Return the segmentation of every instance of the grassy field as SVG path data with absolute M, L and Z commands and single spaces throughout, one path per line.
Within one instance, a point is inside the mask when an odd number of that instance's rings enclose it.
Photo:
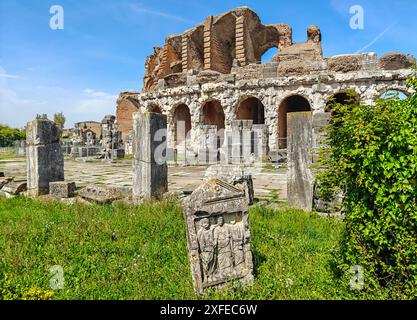
M 187 254 L 185 226 L 180 205 L 174 201 L 144 204 L 138 207 L 116 206 L 68 206 L 58 203 L 43 203 L 21 198 L 0 199 L 0 299 L 38 299 L 198 299 L 193 291 Z M 231 288 L 221 292 L 210 291 L 205 298 L 216 299 L 337 299 L 354 298 L 348 285 L 335 277 L 333 252 L 338 249 L 338 241 L 343 227 L 342 223 L 292 209 L 270 210 L 254 206 L 250 212 L 250 219 L 255 271 L 254 287 Z M 64 272 L 64 290 L 52 290 L 50 286 L 50 266 L 61 265 Z
M 4 153 L 0 153 L 0 160 L 1 160 L 5 159 L 3 160 L 13 159 L 20 158 L 24 159 L 26 157 L 21 156 L 17 156 L 14 154 Z

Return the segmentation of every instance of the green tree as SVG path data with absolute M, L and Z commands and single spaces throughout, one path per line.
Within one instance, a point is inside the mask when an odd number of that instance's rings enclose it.
M 0 124 L 0 147 L 5 147 L 12 146 L 15 141 L 20 140 L 25 140 L 26 138 L 26 130 L 21 130 L 14 128 L 10 128 L 9 126 Z
M 340 269 L 346 274 L 351 267 L 358 265 L 365 269 L 365 291 L 372 292 L 379 288 L 389 293 L 391 298 L 417 298 L 417 93 L 402 100 L 397 96 L 391 96 L 386 99 L 378 99 L 374 106 L 362 105 L 347 105 L 336 104 L 332 106 L 333 116 L 327 132 L 328 148 L 321 150 L 324 169 L 317 177 L 323 192 L 323 196 L 329 196 L 337 189 L 343 189 L 345 193 L 344 205 L 346 226 L 341 249 Z M 407 85 L 417 90 L 417 78 L 410 78 Z
M 54 116 L 53 121 L 61 127 L 61 129 L 64 129 L 64 127 L 66 119 L 63 113 L 61 112 L 57 113 L 55 113 Z

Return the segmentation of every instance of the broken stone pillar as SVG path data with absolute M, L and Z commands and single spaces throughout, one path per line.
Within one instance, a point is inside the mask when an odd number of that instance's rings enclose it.
M 232 145 L 231 158 L 231 162 L 236 164 L 240 164 L 242 160 L 242 147 L 243 143 L 242 128 L 242 121 L 240 120 L 235 120 L 231 122 L 231 127 Z
M 211 179 L 205 182 L 188 197 L 183 200 L 184 215 L 186 219 L 187 231 L 188 249 L 191 266 L 194 289 L 199 294 L 203 294 L 205 289 L 212 287 L 220 289 L 231 281 L 239 281 L 243 284 L 253 284 L 253 264 L 250 243 L 250 235 L 247 200 L 245 196 L 245 192 L 219 179 Z
M 268 129 L 267 125 L 261 124 L 255 124 L 252 126 L 253 132 L 253 143 L 254 155 L 256 160 L 261 162 L 266 161 L 269 152 L 268 137 Z
M 200 139 L 200 147 L 198 153 L 198 162 L 201 164 L 210 164 L 217 163 L 218 154 L 217 141 L 218 137 L 217 136 L 217 125 L 202 125 L 202 135 Z
M 253 136 L 254 138 L 253 125 L 253 120 L 235 120 L 231 122 L 232 151 L 231 152 L 231 162 L 235 164 L 245 163 L 249 163 L 253 162 L 254 145 Z
M 62 132 L 58 125 L 49 120 L 38 119 L 32 121 L 27 124 L 27 187 L 29 196 L 37 196 L 44 195 L 49 193 L 49 182 L 64 181 L 64 161 L 62 149 L 60 143 L 60 139 Z
M 312 136 L 312 112 L 296 112 L 294 113 L 288 113 L 287 117 L 288 143 L 287 147 L 288 155 L 287 184 L 288 203 L 306 211 L 312 211 L 313 197 L 313 174 L 311 169 L 312 161 L 312 149 L 313 145 Z
M 134 156 L 133 165 L 133 196 L 137 199 L 143 199 L 158 198 L 168 191 L 168 170 L 166 158 L 167 140 L 167 119 L 166 115 L 155 113 L 133 113 L 133 124 L 134 132 L 133 151 Z
M 242 139 L 242 155 L 241 155 L 243 163 L 249 163 L 253 162 L 253 156 L 252 158 L 253 148 L 253 140 L 252 136 L 253 132 L 252 131 L 253 121 L 251 120 L 241 120 L 242 124 L 242 134 L 241 132 Z

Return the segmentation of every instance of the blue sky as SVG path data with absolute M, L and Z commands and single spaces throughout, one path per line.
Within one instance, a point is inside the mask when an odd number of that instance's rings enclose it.
M 417 56 L 417 0 L 382 1 L 378 0 L 295 0 L 289 1 L 267 0 L 247 1 L 227 0 L 149 1 L 127 0 L 0 0 L 0 122 L 21 128 L 38 113 L 45 113 L 52 117 L 53 113 L 63 111 L 67 118 L 66 127 L 71 127 L 74 122 L 84 120 L 100 120 L 106 114 L 114 114 L 117 95 L 123 91 L 139 91 L 142 86 L 145 57 L 153 52 L 153 46 L 162 45 L 166 36 L 170 34 L 179 34 L 203 21 L 206 16 L 219 14 L 239 6 L 248 6 L 257 12 L 264 24 L 287 23 L 292 26 L 294 42 L 306 41 L 306 30 L 309 25 L 316 24 L 321 28 L 323 36 L 323 47 L 325 56 L 357 52 L 362 49 L 366 52 L 377 52 L 379 56 L 386 52 L 398 51 Z M 51 16 L 49 12 L 51 5 L 61 5 L 64 10 L 64 30 L 51 30 L 49 26 Z M 349 11 L 351 5 L 361 5 L 364 10 L 364 30 L 351 30 L 349 23 L 352 16 Z

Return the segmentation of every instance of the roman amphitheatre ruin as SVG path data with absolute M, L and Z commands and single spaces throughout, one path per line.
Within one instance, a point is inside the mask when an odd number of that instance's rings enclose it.
M 307 28 L 305 43 L 293 43 L 291 26 L 284 24 L 262 24 L 257 14 L 247 7 L 241 7 L 217 16 L 209 16 L 201 24 L 180 34 L 167 36 L 164 45 L 154 47 L 154 53 L 146 58 L 146 70 L 142 92 L 122 92 L 117 102 L 117 120 L 125 142 L 132 129 L 132 113 L 137 112 L 158 112 L 168 116 L 168 147 L 174 150 L 186 150 L 197 157 L 201 145 L 207 137 L 205 126 L 216 126 L 217 130 L 230 130 L 234 120 L 250 120 L 249 126 L 263 126 L 267 133 L 267 154 L 273 154 L 286 148 L 287 128 L 287 113 L 311 110 L 314 119 L 329 111 L 326 107 L 331 98 L 343 104 L 351 94 L 364 103 L 372 104 L 374 100 L 388 90 L 397 90 L 407 94 L 406 79 L 413 73 L 411 57 L 400 53 L 388 53 L 379 58 L 375 53 L 346 54 L 323 58 L 322 35 L 319 27 L 312 25 Z M 277 48 L 279 52 L 268 62 L 261 65 L 261 56 L 271 48 Z M 185 123 L 186 145 L 177 133 L 179 120 Z
M 366 104 L 371 104 L 386 91 L 396 90 L 409 95 L 405 80 L 414 74 L 412 57 L 401 53 L 388 53 L 378 58 L 375 53 L 346 54 L 329 57 L 323 57 L 321 29 L 314 25 L 307 26 L 305 42 L 294 44 L 291 25 L 283 24 L 262 24 L 257 14 L 248 7 L 240 7 L 220 15 L 207 17 L 204 22 L 178 35 L 167 36 L 164 45 L 153 47 L 153 53 L 145 60 L 145 73 L 142 92 L 121 92 L 117 101 L 116 116 L 105 116 L 101 123 L 94 123 L 98 129 L 96 134 L 83 123 L 83 128 L 78 124 L 80 144 L 65 145 L 64 152 L 80 156 L 81 161 L 75 161 L 67 156 L 65 160 L 65 175 L 68 180 L 77 182 L 77 186 L 84 187 L 90 184 L 132 188 L 132 165 L 130 160 L 106 163 L 85 160 L 84 155 L 100 150 L 133 153 L 135 141 L 133 114 L 150 112 L 164 114 L 167 118 L 167 158 L 169 166 L 168 183 L 170 191 L 191 191 L 198 187 L 202 180 L 208 164 L 244 164 L 253 177 L 255 196 L 269 196 L 272 190 L 278 190 L 280 198 L 287 199 L 287 174 L 285 165 L 287 160 L 288 114 L 308 111 L 312 116 L 312 127 L 308 133 L 313 145 L 317 147 L 320 134 L 319 129 L 330 115 L 329 102 L 348 103 L 352 97 Z M 2 171 L 12 172 L 16 179 L 26 179 L 26 163 L 21 159 L 2 162 Z M 102 146 L 88 148 L 87 134 L 90 130 L 92 135 L 103 136 Z M 262 57 L 270 48 L 276 48 L 277 52 L 269 62 L 262 63 Z M 209 144 L 215 151 L 214 158 L 206 157 Z M 244 130 L 249 138 L 249 146 L 245 146 Z M 176 166 L 175 164 L 198 165 L 202 166 Z M 271 162 L 284 164 L 271 167 Z M 240 139 L 236 145 L 235 136 Z

